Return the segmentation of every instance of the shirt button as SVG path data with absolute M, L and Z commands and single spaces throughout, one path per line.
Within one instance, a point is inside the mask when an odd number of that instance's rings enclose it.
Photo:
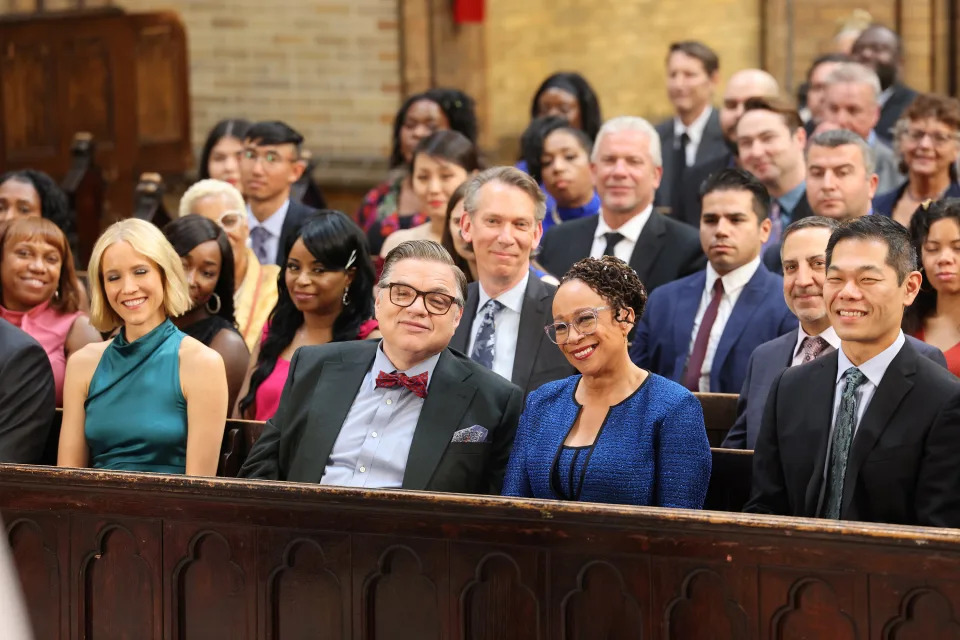
M 359 469 L 359 470 L 361 473 L 365 473 L 366 469 L 365 466 L 361 466 Z
M 392 403 L 392 399 L 387 398 L 386 403 L 387 405 L 391 405 Z
M 378 433 L 376 432 L 372 432 L 371 436 L 373 437 L 371 438 L 376 438 L 378 437 Z

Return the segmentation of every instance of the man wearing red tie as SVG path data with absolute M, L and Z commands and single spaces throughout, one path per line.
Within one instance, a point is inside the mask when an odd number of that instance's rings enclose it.
M 383 340 L 334 343 L 299 349 L 294 355 L 277 414 L 267 424 L 240 472 L 241 477 L 369 488 L 396 488 L 464 493 L 499 494 L 523 403 L 523 393 L 518 387 L 484 367 L 446 348 L 462 317 L 467 280 L 440 244 L 426 240 L 404 242 L 387 255 L 374 306 Z

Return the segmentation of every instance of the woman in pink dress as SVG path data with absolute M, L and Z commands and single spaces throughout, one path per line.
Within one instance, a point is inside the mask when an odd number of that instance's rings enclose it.
M 259 344 L 251 356 L 254 363 L 241 390 L 237 413 L 238 417 L 266 421 L 276 413 L 294 352 L 301 346 L 318 345 L 330 342 L 378 337 L 377 324 L 373 317 L 373 290 L 375 275 L 363 232 L 350 218 L 338 211 L 324 210 L 307 219 L 291 246 L 284 247 L 288 259 L 278 283 L 279 298 Z
M 81 295 L 71 251 L 64 232 L 48 219 L 36 217 L 21 217 L 0 227 L 0 317 L 28 333 L 42 345 L 47 353 L 53 370 L 56 389 L 57 407 L 62 406 L 63 384 L 67 358 L 73 353 L 89 343 L 102 341 L 101 335 L 90 325 L 88 316 L 79 309 Z

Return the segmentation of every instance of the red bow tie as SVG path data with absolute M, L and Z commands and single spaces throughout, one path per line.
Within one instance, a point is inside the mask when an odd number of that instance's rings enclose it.
M 403 386 L 422 399 L 426 398 L 427 394 L 427 387 L 428 373 L 424 372 L 415 376 L 408 376 L 402 373 L 388 373 L 380 371 L 375 384 L 376 388 L 393 388 L 399 386 Z

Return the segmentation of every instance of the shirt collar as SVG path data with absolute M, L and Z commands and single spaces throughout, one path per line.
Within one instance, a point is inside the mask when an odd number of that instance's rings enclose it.
M 901 349 L 905 342 L 904 334 L 901 330 L 892 345 L 877 355 L 857 367 L 871 383 L 878 387 L 887 369 Z M 840 381 L 847 369 L 854 366 L 842 349 L 838 349 L 839 356 L 836 383 Z
M 521 313 L 522 305 L 530 275 L 529 269 L 520 282 L 515 286 L 496 297 L 496 300 L 503 304 L 506 308 L 517 313 Z M 477 310 L 477 316 L 479 316 L 484 306 L 491 298 L 485 291 L 482 283 L 479 283 L 479 302 Z
M 599 215 L 595 238 L 601 238 L 605 233 L 612 232 L 619 232 L 627 239 L 634 243 L 636 243 L 653 209 L 653 205 L 649 204 L 646 208 L 626 222 L 618 228 L 614 229 L 607 225 L 601 211 Z
M 828 328 L 816 336 L 811 336 L 805 332 L 802 326 L 798 326 L 799 331 L 798 338 L 793 354 L 796 356 L 800 350 L 804 340 L 808 337 L 818 337 L 822 338 L 832 347 L 836 350 L 840 350 L 841 341 L 835 330 L 832 326 L 828 326 Z
M 278 238 L 281 236 L 283 223 L 290 204 L 288 198 L 275 212 L 262 222 L 259 221 L 253 216 L 249 204 L 247 208 L 248 214 L 248 221 L 250 229 L 258 227 L 262 227 L 268 231 L 271 235 Z
M 891 86 L 881 92 L 878 97 L 878 102 L 881 107 L 883 107 L 893 94 L 895 90 L 895 85 L 891 85 Z
M 871 148 L 875 147 L 878 140 L 878 137 L 875 130 L 871 129 L 866 139 L 866 141 Z
M 806 185 L 804 180 L 800 184 L 777 199 L 780 205 L 781 209 L 786 211 L 792 214 L 798 205 L 801 198 L 805 196 L 806 190 Z
M 698 145 L 703 136 L 704 131 L 713 110 L 711 106 L 707 105 L 700 115 L 688 126 L 684 125 L 678 117 L 674 117 L 674 137 L 675 145 L 679 146 L 679 139 L 682 134 L 686 133 L 691 143 Z
M 712 293 L 715 281 L 720 278 L 723 283 L 724 290 L 724 294 L 728 295 L 736 292 L 745 287 L 760 266 L 760 257 L 759 255 L 751 261 L 735 269 L 723 276 L 719 276 L 708 261 L 706 269 L 706 275 L 705 290 Z
M 428 374 L 428 389 L 433 377 L 434 371 L 440 357 L 439 353 L 432 356 L 418 363 L 406 370 L 400 371 L 389 359 L 383 351 L 383 341 L 382 338 L 378 345 L 372 367 L 371 385 L 376 388 L 375 384 L 376 378 L 380 371 L 391 373 L 395 371 L 402 373 L 410 377 L 418 375 L 425 372 Z

